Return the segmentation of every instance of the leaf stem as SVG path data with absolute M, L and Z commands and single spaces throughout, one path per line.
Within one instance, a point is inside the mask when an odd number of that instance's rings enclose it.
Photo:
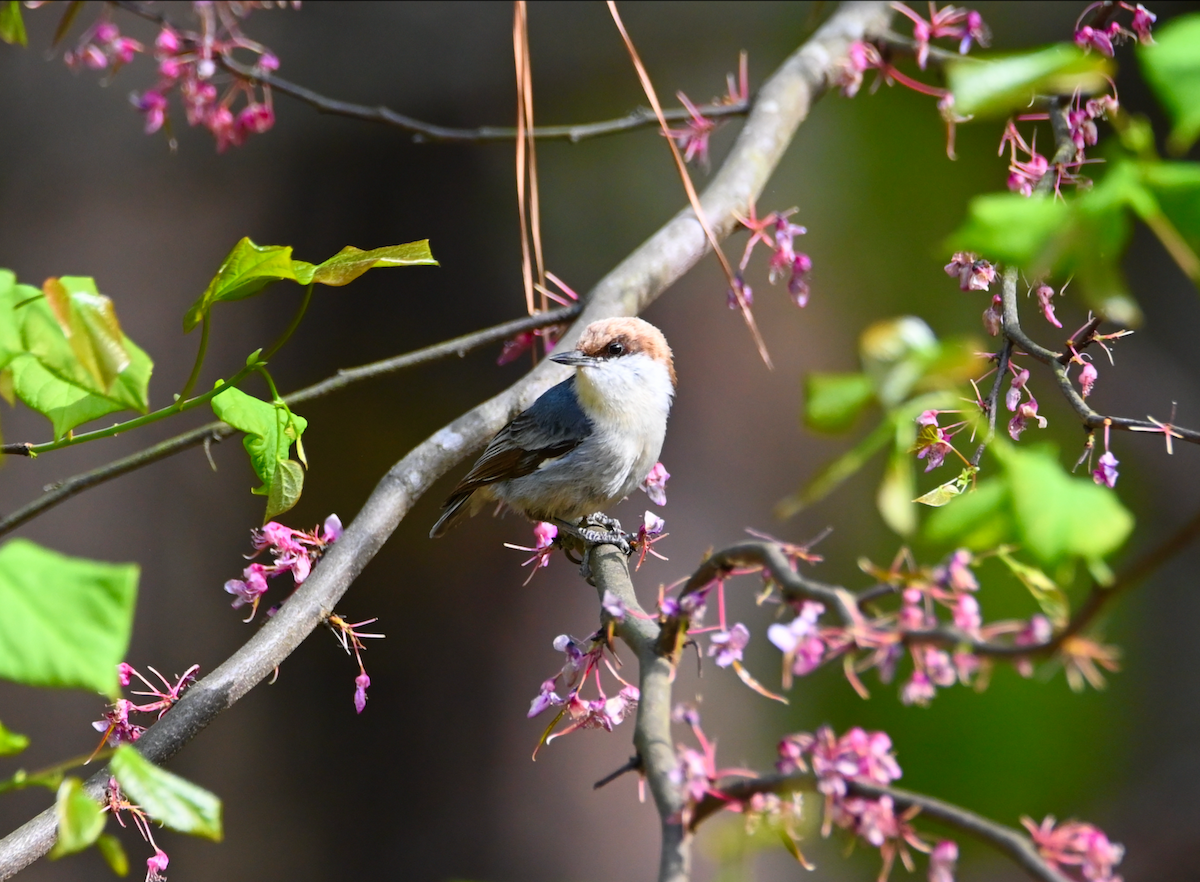
M 186 401 L 199 379 L 208 346 L 210 332 L 211 318 L 207 311 L 202 319 L 201 335 L 195 362 L 192 371 L 183 388 L 176 398 L 176 406 Z

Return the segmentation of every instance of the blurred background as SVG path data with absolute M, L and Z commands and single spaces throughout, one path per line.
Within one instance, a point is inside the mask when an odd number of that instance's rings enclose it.
M 478 518 L 436 543 L 426 534 L 459 469 L 418 504 L 338 607 L 351 620 L 380 617 L 365 657 L 372 684 L 365 713 L 353 713 L 354 666 L 328 633 L 317 632 L 283 665 L 277 683 L 257 687 L 170 764 L 225 799 L 226 840 L 218 845 L 163 832 L 172 880 L 385 878 L 546 882 L 652 878 L 657 861 L 658 819 L 628 776 L 595 793 L 590 785 L 628 759 L 632 728 L 574 734 L 529 757 L 548 719 L 526 720 L 527 704 L 562 662 L 550 643 L 561 632 L 584 637 L 597 626 L 595 595 L 561 557 L 524 587 L 523 555 L 501 543 L 532 544 L 520 520 Z M 114 302 L 126 332 L 155 358 L 151 405 L 165 405 L 189 373 L 197 340 L 181 338 L 180 320 L 238 238 L 294 246 L 296 258 L 318 262 L 350 243 L 365 249 L 428 237 L 441 267 L 370 273 L 347 288 L 319 289 L 303 326 L 271 366 L 282 392 L 522 313 L 513 144 L 425 145 L 392 128 L 327 116 L 279 95 L 275 129 L 219 156 L 207 132 L 185 128 L 176 102 L 176 154 L 161 133 L 147 138 L 127 96 L 152 84 L 152 64 L 142 57 L 106 85 L 47 54 L 58 16 L 55 6 L 26 12 L 31 47 L 0 47 L 0 264 L 35 286 L 50 275 L 91 275 Z M 901 544 L 874 509 L 879 460 L 822 503 L 781 524 L 770 509 L 859 436 L 815 437 L 799 424 L 804 372 L 858 369 L 857 336 L 872 320 L 918 314 L 941 336 L 979 335 L 985 296 L 963 294 L 943 272 L 945 240 L 974 194 L 1004 188 L 999 121 L 960 126 L 957 162 L 948 161 L 934 101 L 897 88 L 819 101 L 758 204 L 760 213 L 795 206 L 815 268 L 807 310 L 765 282 L 765 257 L 751 266 L 756 314 L 777 369 L 765 370 L 710 258 L 646 311 L 673 344 L 681 383 L 663 458 L 671 473 L 664 561 L 649 560 L 635 579 L 645 602 L 749 526 L 800 542 L 831 526 L 816 577 L 856 588 L 868 583 L 856 560 L 890 561 Z M 714 666 L 685 666 L 676 695 L 703 695 L 702 713 L 723 765 L 769 767 L 780 735 L 822 724 L 887 729 L 910 788 L 931 792 L 1015 826 L 1021 814 L 1087 818 L 1127 846 L 1126 879 L 1200 879 L 1200 721 L 1198 549 L 1191 549 L 1113 607 L 1103 634 L 1126 652 L 1106 691 L 1073 694 L 1053 669 L 1029 681 L 1000 668 L 986 693 L 944 689 L 929 709 L 906 707 L 870 674 L 871 701 L 858 698 L 835 665 L 799 681 L 786 708 L 763 699 Z M 214 448 L 215 473 L 198 448 L 67 501 L 18 533 L 70 554 L 141 563 L 143 571 L 130 663 L 167 672 L 214 668 L 250 635 L 221 585 L 239 573 L 263 509 L 244 453 L 235 439 Z M 509 3 L 305 3 L 301 11 L 255 11 L 244 28 L 282 58 L 281 76 L 325 94 L 450 125 L 511 124 L 515 108 Z M 335 511 L 348 523 L 386 468 L 448 420 L 515 381 L 529 361 L 496 367 L 497 348 L 361 385 L 303 407 L 310 470 L 301 504 L 282 520 L 306 528 Z M 686 202 L 660 134 L 647 130 L 575 144 L 538 144 L 547 266 L 582 293 Z M 719 96 L 742 48 L 749 51 L 752 90 L 803 40 L 831 3 L 630 3 L 622 12 L 661 95 Z M 1181 424 L 1200 424 L 1200 302 L 1153 237 L 1138 228 L 1125 267 L 1147 320 L 1101 377 L 1093 401 L 1108 413 L 1163 416 L 1176 401 Z M 538 122 L 581 122 L 619 116 L 645 101 L 603 4 L 533 3 L 529 21 Z M 1121 499 L 1138 513 L 1138 527 L 1117 565 L 1191 517 L 1200 494 L 1200 451 L 1181 443 L 1168 458 L 1158 438 L 1120 436 Z M 0 762 L 0 776 L 92 750 L 103 699 L 80 693 L 52 694 L 0 683 L 0 720 L 34 740 L 24 756 Z M 14 510 L 47 484 L 134 451 L 209 419 L 200 414 L 32 460 L 9 458 L 0 470 L 0 509 Z M 301 289 L 281 283 L 258 298 L 217 307 L 205 383 L 230 374 L 289 320 Z M 712 821 L 699 835 L 697 879 L 791 879 L 802 872 L 778 846 L 757 851 L 734 818 Z M 1068 39 L 1083 3 L 978 4 L 1000 49 Z M 770 612 L 753 606 L 754 579 L 730 591 L 730 617 L 752 627 L 746 664 L 768 686 L 778 686 L 779 654 L 763 638 Z M 851 858 L 809 829 L 803 845 L 819 879 L 874 879 L 879 855 L 861 847 Z M 963 880 L 1021 879 L 1014 866 L 960 837 Z M 1120 101 L 1164 126 L 1128 49 L 1118 54 Z M 28 880 L 103 879 L 102 859 L 93 853 L 31 866 Z M 1039 398 L 1051 438 L 1073 462 L 1081 439 L 1064 405 L 1045 387 Z M 7 832 L 52 801 L 36 790 L 0 799 L 0 828 Z M 4 439 L 42 441 L 50 427 L 29 410 L 3 408 Z M 1087 314 L 1069 290 L 1057 312 L 1069 330 Z M 716 168 L 741 124 L 733 120 L 712 139 Z M 153 28 L 120 14 L 121 28 L 151 44 Z M 615 512 L 634 523 L 648 504 L 639 493 Z M 1198 5 L 1155 2 L 1160 23 Z M 136 876 L 147 851 L 133 835 L 125 838 Z M 982 587 L 984 615 L 1006 606 Z M 183 22 L 191 4 L 164 3 Z

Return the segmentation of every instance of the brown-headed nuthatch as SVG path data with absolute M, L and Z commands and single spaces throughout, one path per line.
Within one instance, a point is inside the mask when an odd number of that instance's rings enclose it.
M 465 515 L 475 513 L 489 501 L 499 501 L 533 521 L 548 521 L 591 542 L 622 540 L 616 522 L 604 517 L 589 519 L 619 532 L 607 533 L 576 527 L 578 522 L 625 498 L 641 484 L 659 459 L 676 380 L 671 351 L 661 331 L 639 318 L 613 318 L 594 322 L 585 328 L 575 350 L 550 356 L 552 361 L 577 368 L 574 375 L 545 392 L 527 409 L 501 429 L 444 504 L 444 512 L 431 531 L 431 538 L 441 537 Z

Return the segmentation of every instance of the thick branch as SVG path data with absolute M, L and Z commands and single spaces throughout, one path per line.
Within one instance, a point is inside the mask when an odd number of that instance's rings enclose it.
M 644 614 L 638 602 L 628 571 L 627 559 L 614 546 L 600 546 L 590 552 L 590 579 L 601 599 L 608 590 L 622 599 L 629 614 L 616 627 L 617 634 L 637 654 L 639 665 L 639 700 L 634 742 L 641 764 L 641 771 L 650 787 L 661 822 L 662 841 L 658 882 L 686 882 L 690 874 L 690 836 L 682 821 L 684 802 L 682 788 L 670 778 L 678 764 L 670 729 L 672 704 L 671 689 L 676 663 L 671 654 L 660 651 L 659 626 L 653 620 L 639 617 Z
M 545 361 L 509 389 L 451 422 L 412 450 L 386 473 L 363 507 L 303 585 L 243 647 L 186 693 L 181 701 L 138 741 L 147 756 L 157 761 L 173 755 L 219 714 L 266 677 L 321 623 L 421 495 L 457 463 L 483 445 L 495 432 L 565 374 L 561 366 Z M 865 38 L 885 25 L 890 11 L 882 1 L 844 4 L 764 85 L 728 157 L 701 198 L 703 209 L 721 237 L 737 224 L 733 212 L 746 212 L 751 201 L 758 197 L 812 103 L 829 87 L 852 42 Z M 637 314 L 707 253 L 706 236 L 689 208 L 679 213 L 606 276 L 586 297 L 582 314 L 562 340 L 571 346 L 586 323 L 602 317 Z M 0 841 L 0 879 L 6 878 L 47 852 L 55 840 L 54 811 L 47 810 Z
M 578 314 L 580 307 L 575 305 L 514 320 L 411 352 L 358 367 L 340 370 L 333 376 L 284 397 L 289 405 L 299 404 L 337 391 L 351 384 L 453 356 L 461 357 L 472 350 L 507 339 L 518 333 L 567 322 Z M 238 431 L 223 422 L 215 421 L 120 459 L 54 484 L 40 497 L 0 520 L 0 535 L 7 533 L 67 499 L 97 485 L 201 444 L 218 443 Z
M 936 798 L 901 789 L 882 786 L 859 780 L 847 779 L 848 795 L 872 799 L 888 796 L 893 800 L 897 814 L 912 806 L 920 807 L 922 816 L 934 819 L 971 835 L 1006 854 L 1031 877 L 1042 882 L 1069 882 L 1068 878 L 1043 859 L 1030 839 L 1017 830 L 997 823 L 968 810 Z M 737 782 L 720 789 L 730 800 L 747 801 L 756 793 L 786 794 L 798 791 L 814 792 L 816 784 L 813 774 L 796 774 L 785 776 L 770 776 Z M 728 802 L 708 795 L 694 810 L 691 826 L 693 830 L 700 822 L 724 808 Z

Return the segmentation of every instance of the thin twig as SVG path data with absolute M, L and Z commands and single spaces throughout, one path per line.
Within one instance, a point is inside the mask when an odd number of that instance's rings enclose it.
M 516 334 L 569 321 L 579 312 L 580 306 L 575 305 L 514 320 L 411 352 L 355 368 L 341 369 L 333 376 L 283 397 L 289 405 L 303 403 L 332 393 L 352 384 L 453 356 L 461 357 L 470 351 L 511 337 Z M 7 533 L 56 505 L 90 488 L 198 445 L 219 442 L 238 431 L 223 422 L 215 421 L 115 461 L 55 483 L 40 497 L 0 520 L 0 535 Z
M 920 793 L 874 784 L 860 779 L 846 779 L 848 795 L 870 799 L 891 798 L 897 814 L 913 806 L 920 807 L 922 817 L 934 819 L 971 835 L 1007 855 L 1033 878 L 1045 882 L 1069 882 L 1068 878 L 1045 860 L 1030 839 L 1019 831 L 993 821 L 959 806 Z M 694 809 L 691 824 L 693 830 L 704 820 L 725 808 L 730 801 L 743 802 L 760 793 L 788 794 L 798 791 L 813 792 L 816 788 L 816 779 L 810 772 L 783 776 L 768 776 L 736 782 L 719 788 L 726 800 L 709 794 Z

